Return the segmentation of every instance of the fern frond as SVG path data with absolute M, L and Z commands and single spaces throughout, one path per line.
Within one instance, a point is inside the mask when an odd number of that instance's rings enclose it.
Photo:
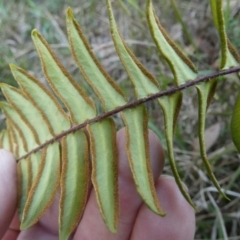
M 62 166 L 61 169 L 61 176 L 60 181 L 61 193 L 59 205 L 59 234 L 61 239 L 67 239 L 74 230 L 78 223 L 83 213 L 87 199 L 88 193 L 88 188 L 90 180 L 90 171 L 89 152 L 87 138 L 84 132 L 80 131 L 80 130 L 76 132 L 68 135 L 61 139 L 61 145 L 62 149 L 61 156 L 62 154 L 61 161 Z
M 185 199 L 196 209 L 190 197 L 182 183 L 176 166 L 173 148 L 174 129 L 177 123 L 177 119 L 182 103 L 183 89 L 202 83 L 196 86 L 199 99 L 199 136 L 201 155 L 209 175 L 219 192 L 225 196 L 214 175 L 207 158 L 204 139 L 205 120 L 207 108 L 215 91 L 218 76 L 240 71 L 240 67 L 236 67 L 202 77 L 197 77 L 197 71 L 193 63 L 171 39 L 160 23 L 154 10 L 151 0 L 147 0 L 147 20 L 151 34 L 159 52 L 166 60 L 173 73 L 176 87 L 159 92 L 160 85 L 156 79 L 139 61 L 124 41 L 117 27 L 110 0 L 106 0 L 112 37 L 117 53 L 135 89 L 137 100 L 127 103 L 126 97 L 119 87 L 103 68 L 91 50 L 90 45 L 87 41 L 80 26 L 75 19 L 70 7 L 67 11 L 67 29 L 70 48 L 74 59 L 86 81 L 92 86 L 105 111 L 102 115 L 98 115 L 94 104 L 65 68 L 47 42 L 37 30 L 33 30 L 32 37 L 40 59 L 44 75 L 52 89 L 53 93 L 46 88 L 34 77 L 11 63 L 10 67 L 13 75 L 19 85 L 20 89 L 1 83 L 0 86 L 8 102 L 1 102 L 0 107 L 6 117 L 7 129 L 0 132 L 0 146 L 13 152 L 18 159 L 18 207 L 22 230 L 26 229 L 35 224 L 48 208 L 52 202 L 60 185 L 61 191 L 59 209 L 59 231 L 60 239 L 68 239 L 80 220 L 87 200 L 88 186 L 90 179 L 90 150 L 92 163 L 91 178 L 94 188 L 100 212 L 105 223 L 111 232 L 117 232 L 119 210 L 118 197 L 118 154 L 116 144 L 116 128 L 111 116 L 120 112 L 126 128 L 127 143 L 126 147 L 129 163 L 137 190 L 145 204 L 154 212 L 164 217 L 165 213 L 160 204 L 155 190 L 152 171 L 150 165 L 150 158 L 148 138 L 148 114 L 144 103 L 157 98 L 163 112 L 168 152 L 171 168 L 177 184 Z M 221 0 L 211 2 L 215 24 L 220 36 L 222 56 L 221 61 L 221 69 L 238 65 L 239 57 L 236 51 L 226 36 L 222 11 Z M 232 132 L 237 131 L 233 139 L 239 150 L 239 128 L 237 124 L 239 120 L 239 103 L 238 98 L 232 122 Z M 56 94 L 65 106 L 66 112 L 55 96 Z

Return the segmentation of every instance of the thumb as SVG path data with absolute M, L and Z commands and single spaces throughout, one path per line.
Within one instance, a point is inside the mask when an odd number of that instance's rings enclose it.
M 16 210 L 17 200 L 17 178 L 16 161 L 11 153 L 5 150 L 1 149 L 0 150 L 0 238 L 1 240 L 9 226 L 14 215 Z

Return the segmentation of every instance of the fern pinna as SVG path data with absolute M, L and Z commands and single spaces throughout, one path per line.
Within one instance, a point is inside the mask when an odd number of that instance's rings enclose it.
M 173 73 L 177 87 L 161 92 L 159 84 L 153 75 L 140 63 L 126 44 L 118 31 L 111 5 L 111 0 L 106 0 L 113 42 L 119 57 L 127 73 L 135 88 L 137 100 L 133 102 L 128 103 L 125 95 L 104 69 L 94 55 L 79 25 L 76 21 L 70 8 L 67 11 L 67 28 L 70 47 L 72 55 L 82 74 L 98 96 L 106 113 L 98 116 L 95 105 L 58 60 L 56 56 L 46 41 L 37 30 L 32 30 L 32 38 L 41 61 L 43 72 L 53 92 L 50 91 L 34 77 L 11 63 L 10 67 L 20 89 L 1 83 L 1 88 L 8 102 L 1 102 L 0 107 L 6 117 L 6 123 L 7 129 L 0 132 L 0 146 L 13 152 L 18 160 L 19 199 L 18 203 L 19 215 L 22 230 L 26 229 L 35 224 L 51 204 L 60 184 L 61 192 L 59 207 L 59 233 L 60 239 L 67 239 L 76 227 L 83 213 L 88 193 L 88 186 L 90 179 L 90 152 L 92 161 L 91 180 L 93 184 L 102 218 L 110 231 L 116 232 L 118 223 L 118 155 L 116 145 L 116 131 L 114 122 L 111 117 L 115 113 L 120 112 L 126 127 L 127 142 L 126 146 L 129 163 L 138 192 L 147 206 L 158 215 L 162 216 L 166 214 L 161 207 L 156 194 L 150 165 L 148 137 L 148 123 L 147 110 L 143 103 L 156 98 L 163 112 L 165 124 L 165 133 L 170 163 L 174 177 L 179 188 L 186 200 L 196 209 L 190 197 L 182 184 L 175 162 L 173 148 L 173 135 L 181 105 L 183 88 L 195 85 L 197 90 L 199 102 L 199 134 L 200 152 L 207 171 L 216 188 L 226 198 L 212 171 L 207 158 L 204 140 L 204 135 L 206 111 L 217 86 L 217 76 L 239 71 L 240 57 L 226 35 L 221 1 L 210 0 L 210 3 L 215 26 L 219 34 L 221 45 L 220 69 L 225 70 L 218 73 L 198 78 L 197 70 L 193 64 L 171 39 L 161 25 L 154 11 L 151 0 L 147 0 L 146 14 L 150 32 L 158 50 L 168 63 Z M 240 129 L 239 125 L 240 103 L 240 97 L 238 97 L 232 120 L 232 134 L 235 145 L 240 151 Z M 58 102 L 56 95 L 61 101 L 65 108 Z

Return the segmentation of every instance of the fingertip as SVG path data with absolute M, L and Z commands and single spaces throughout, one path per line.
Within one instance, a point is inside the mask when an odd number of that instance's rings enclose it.
M 0 178 L 2 185 L 2 187 L 8 190 L 7 186 L 12 183 L 16 186 L 17 169 L 16 168 L 16 161 L 13 154 L 10 152 L 4 149 L 0 149 Z M 4 182 L 5 184 L 5 185 L 3 184 Z M 0 190 L 2 189 L 1 187 Z
M 195 211 L 188 203 L 182 195 L 175 181 L 175 179 L 169 176 L 161 176 L 158 180 L 156 184 L 157 193 L 162 207 L 167 216 L 163 217 L 160 217 L 153 213 L 144 205 L 142 205 L 136 220 L 132 234 L 132 239 L 139 239 L 139 240 L 148 238 L 149 239 L 158 239 L 179 240 L 183 239 L 188 240 L 194 239 L 195 227 Z M 145 226 L 143 231 L 142 226 Z
M 0 239 L 2 238 L 11 222 L 16 210 L 17 200 L 17 180 L 16 161 L 13 155 L 13 154 L 6 150 L 2 149 L 0 149 Z
M 8 161 L 15 163 L 16 165 L 16 161 L 13 154 L 9 151 L 4 149 L 0 149 L 0 162 L 1 160 L 0 165 L 2 161 L 3 162 Z
M 157 189 L 158 195 L 163 206 L 165 206 L 166 210 L 164 210 L 168 213 L 169 212 L 174 212 L 172 213 L 179 215 L 183 214 L 185 217 L 187 212 L 192 219 L 193 216 L 195 220 L 195 212 L 193 208 L 191 206 L 186 200 L 180 191 L 175 181 L 174 177 L 166 175 L 163 175 L 158 179 L 156 187 Z M 183 185 L 187 191 L 189 191 L 188 190 L 187 186 L 183 183 Z

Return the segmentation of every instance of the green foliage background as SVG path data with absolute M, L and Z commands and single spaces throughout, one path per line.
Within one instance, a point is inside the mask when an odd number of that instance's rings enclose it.
M 78 21 L 81 25 L 85 34 L 103 65 L 124 91 L 131 101 L 134 97 L 132 87 L 127 80 L 127 76 L 114 50 L 109 30 L 105 1 L 93 0 L 48 0 L 28 0 L 24 1 L 10 0 L 1 0 L 0 8 L 0 81 L 15 85 L 14 81 L 8 66 L 9 61 L 31 72 L 45 83 L 42 73 L 39 60 L 31 39 L 31 30 L 36 27 L 52 46 L 61 61 L 84 89 L 92 98 L 96 97 L 91 88 L 82 78 L 70 54 L 66 35 L 65 18 L 66 7 L 71 6 Z M 204 170 L 197 150 L 193 143 L 197 135 L 197 98 L 196 90 L 192 88 L 184 92 L 184 99 L 175 134 L 175 154 L 180 173 L 183 180 L 189 188 L 190 194 L 200 211 L 197 215 L 197 222 L 196 239 L 224 239 L 224 232 L 226 231 L 230 239 L 240 239 L 240 218 L 239 214 L 240 208 L 239 202 L 240 196 L 240 170 L 239 163 L 240 157 L 231 141 L 229 124 L 233 105 L 240 88 L 240 83 L 237 76 L 233 75 L 223 79 L 219 83 L 214 99 L 208 110 L 207 127 L 219 123 L 221 127 L 217 138 L 208 152 L 214 171 L 221 185 L 232 191 L 231 203 L 221 199 L 218 194 L 212 191 L 213 187 Z M 153 2 L 162 24 L 172 37 L 183 49 L 201 71 L 200 75 L 218 68 L 217 60 L 219 53 L 219 42 L 217 34 L 212 22 L 208 0 L 176 0 L 180 14 L 178 18 L 169 0 L 155 1 Z M 172 84 L 172 76 L 167 65 L 163 60 L 159 60 L 154 44 L 147 26 L 145 15 L 145 0 L 115 0 L 113 4 L 116 19 L 121 33 L 128 44 L 140 60 L 157 78 L 161 83 L 163 89 Z M 240 1 L 225 0 L 225 17 L 228 35 L 233 44 L 240 50 Z M 162 114 L 155 102 L 147 103 L 150 114 L 150 122 L 149 127 L 157 133 L 165 147 L 163 133 L 159 129 L 163 128 L 163 119 Z M 119 129 L 123 125 L 119 117 L 114 116 Z M 0 114 L 0 128 L 4 127 L 4 119 Z M 167 163 L 164 173 L 170 174 L 170 168 Z M 185 25 L 180 24 L 182 19 Z M 218 208 L 214 205 L 217 201 Z M 0 99 L 3 99 L 1 92 Z

